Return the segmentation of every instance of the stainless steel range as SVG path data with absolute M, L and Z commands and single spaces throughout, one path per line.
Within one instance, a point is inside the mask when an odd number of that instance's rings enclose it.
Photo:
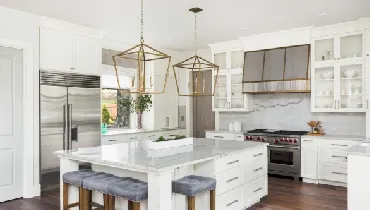
M 265 142 L 269 143 L 268 148 L 268 174 L 275 174 L 285 176 L 289 176 L 294 177 L 295 180 L 299 180 L 301 173 L 301 136 L 308 133 L 305 131 L 294 131 L 278 130 L 260 129 L 256 129 L 244 133 L 245 141 L 258 141 Z

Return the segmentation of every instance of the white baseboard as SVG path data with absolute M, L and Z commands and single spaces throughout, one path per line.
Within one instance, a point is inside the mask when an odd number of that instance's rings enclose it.
M 326 184 L 330 185 L 343 187 L 347 187 L 347 184 L 346 183 L 338 182 L 323 180 L 319 180 L 319 184 Z
M 304 178 L 302 178 L 302 181 L 306 183 L 318 184 L 320 182 L 316 179 Z

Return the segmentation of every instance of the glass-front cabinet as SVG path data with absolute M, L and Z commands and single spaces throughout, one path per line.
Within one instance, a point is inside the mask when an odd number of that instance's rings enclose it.
M 313 68 L 312 77 L 313 84 L 312 89 L 312 103 L 313 111 L 318 112 L 364 112 L 366 107 L 365 82 L 365 61 L 359 61 L 351 62 L 343 62 L 329 66 L 321 65 L 323 66 L 317 65 Z
M 351 33 L 341 34 L 329 37 L 316 38 L 312 41 L 311 68 L 312 89 L 311 98 L 311 108 L 313 112 L 365 112 L 367 108 L 366 85 L 366 69 L 365 36 L 364 32 Z
M 252 99 L 248 97 L 249 95 L 242 93 L 243 89 L 242 79 L 243 77 L 243 69 L 231 69 L 229 70 L 220 70 L 215 88 L 215 94 L 213 98 L 213 111 L 225 111 L 223 112 L 232 111 L 250 111 L 252 108 L 251 101 Z M 213 76 L 215 77 L 215 71 Z M 215 80 L 212 81 L 215 82 Z

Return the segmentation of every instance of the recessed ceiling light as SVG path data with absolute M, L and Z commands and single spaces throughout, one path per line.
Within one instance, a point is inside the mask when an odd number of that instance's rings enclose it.
M 322 12 L 315 15 L 319 16 L 326 16 L 328 14 L 326 12 Z

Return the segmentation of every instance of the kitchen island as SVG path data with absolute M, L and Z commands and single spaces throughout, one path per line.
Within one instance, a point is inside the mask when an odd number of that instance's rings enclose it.
M 154 151 L 145 148 L 145 141 L 135 141 L 118 144 L 64 151 L 54 152 L 60 159 L 60 168 L 61 176 L 66 172 L 79 170 L 79 163 L 84 162 L 91 163 L 93 171 L 100 171 L 124 177 L 129 176 L 148 183 L 148 200 L 141 203 L 141 209 L 158 210 L 186 210 L 186 196 L 172 194 L 171 181 L 192 174 L 211 177 L 217 179 L 216 198 L 216 210 L 242 210 L 259 201 L 261 197 L 267 195 L 267 143 L 228 141 L 205 139 L 194 139 L 194 145 Z M 205 193 L 196 197 L 196 209 L 209 209 L 209 193 Z M 69 187 L 69 202 L 78 201 L 78 188 Z M 118 199 L 116 203 L 116 209 L 127 209 L 127 201 Z M 97 193 L 93 193 L 93 202 L 102 203 L 102 196 Z M 61 205 L 63 200 L 61 191 Z

